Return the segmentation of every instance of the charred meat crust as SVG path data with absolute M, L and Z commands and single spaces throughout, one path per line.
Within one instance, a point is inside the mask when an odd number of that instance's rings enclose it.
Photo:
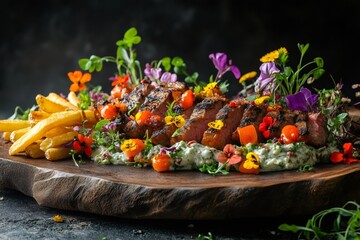
M 182 140 L 185 141 L 195 141 L 200 143 L 204 132 L 208 127 L 208 123 L 214 120 L 217 113 L 223 106 L 226 103 L 227 99 L 222 97 L 214 97 L 210 98 L 206 98 L 195 106 L 194 110 L 191 115 L 189 119 L 184 126 L 180 128 L 179 133 L 175 136 L 171 138 L 170 143 L 171 145 Z
M 245 101 L 238 100 L 235 107 L 233 107 L 228 105 L 224 105 L 219 111 L 216 115 L 216 120 L 220 120 L 225 124 L 222 128 L 218 130 L 213 128 L 209 128 L 204 132 L 203 137 L 201 143 L 204 145 L 216 148 L 222 150 L 226 144 L 231 143 L 232 134 L 236 129 L 238 127 L 243 115 L 246 105 Z

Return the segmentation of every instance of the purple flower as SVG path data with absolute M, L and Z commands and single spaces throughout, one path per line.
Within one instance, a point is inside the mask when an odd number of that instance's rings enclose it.
M 226 72 L 231 71 L 237 79 L 240 78 L 241 73 L 240 72 L 240 71 L 236 66 L 232 64 L 232 60 L 229 60 L 228 62 L 227 55 L 224 53 L 218 53 L 214 54 L 210 54 L 209 57 L 212 60 L 215 67 L 218 71 L 217 79 L 220 79 Z
M 300 92 L 286 96 L 286 102 L 289 109 L 295 111 L 293 110 L 307 111 L 309 110 L 314 111 L 316 108 L 317 103 L 318 99 L 318 95 L 316 94 L 312 94 L 310 90 L 306 88 L 302 88 L 301 87 Z
M 258 91 L 262 91 L 265 89 L 271 89 L 272 82 L 273 82 L 275 78 L 275 74 L 280 72 L 280 71 L 276 66 L 275 62 L 266 62 L 262 64 L 259 69 L 260 71 L 260 75 L 256 81 L 255 82 L 255 90 Z
M 151 64 L 146 64 L 146 66 L 144 70 L 144 74 L 152 81 L 154 81 L 159 80 L 161 75 L 161 70 L 162 72 L 161 68 L 152 68 Z
M 89 91 L 89 96 L 90 94 L 91 101 L 96 102 L 98 102 L 104 99 L 105 98 L 105 94 L 101 92 L 97 93 L 92 91 Z
M 104 132 L 115 131 L 117 126 L 115 122 L 111 122 L 106 124 L 102 127 L 102 131 Z
M 169 72 L 164 72 L 161 76 L 160 81 L 163 82 L 176 82 L 177 80 L 177 76 L 176 74 L 172 74 Z

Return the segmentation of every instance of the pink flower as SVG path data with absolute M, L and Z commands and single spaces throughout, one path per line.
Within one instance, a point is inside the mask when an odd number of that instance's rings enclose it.
M 232 165 L 240 162 L 241 160 L 241 156 L 240 156 L 235 153 L 235 149 L 234 145 L 230 144 L 226 144 L 222 152 L 219 153 L 217 157 L 217 161 L 224 164 L 228 162 L 228 163 Z

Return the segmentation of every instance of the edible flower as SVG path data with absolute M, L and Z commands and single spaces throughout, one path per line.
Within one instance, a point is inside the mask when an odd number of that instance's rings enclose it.
M 338 163 L 343 162 L 344 164 L 348 164 L 359 161 L 355 158 L 353 158 L 353 148 L 352 143 L 351 143 L 348 142 L 343 144 L 343 152 L 333 152 L 330 157 L 331 162 L 336 163 Z
M 256 71 L 252 71 L 250 72 L 249 72 L 241 76 L 239 80 L 239 83 L 244 83 L 246 80 L 254 78 L 257 74 L 257 73 Z
M 53 217 L 53 221 L 59 223 L 65 222 L 64 221 L 64 220 L 61 215 L 56 215 Z
M 283 54 L 287 54 L 287 49 L 283 47 L 282 47 L 277 50 L 271 51 L 273 52 L 268 53 L 262 57 L 260 58 L 260 62 L 266 63 L 267 62 L 272 62 L 276 61 L 279 57 L 281 53 Z
M 84 74 L 80 71 L 75 71 L 73 72 L 69 72 L 68 75 L 69 78 L 72 83 L 69 89 L 70 91 L 77 92 L 84 90 L 86 88 L 86 84 L 85 83 L 90 81 L 91 79 L 91 75 L 90 73 L 86 73 Z
M 312 94 L 310 90 L 306 88 L 302 87 L 298 93 L 292 94 L 286 96 L 286 103 L 289 109 L 295 111 L 295 110 L 306 111 L 310 110 L 314 111 L 315 110 L 318 99 L 318 95 L 316 94 Z
M 265 116 L 259 126 L 259 131 L 263 133 L 263 135 L 267 140 L 270 137 L 271 129 L 274 124 L 275 124 L 277 119 L 276 118 L 274 119 L 270 116 Z
M 259 105 L 267 101 L 270 97 L 271 96 L 263 96 L 256 98 L 254 102 L 256 105 Z
M 145 148 L 145 144 L 143 140 L 139 139 L 126 139 L 128 140 L 124 140 L 121 145 L 120 148 L 130 160 L 132 158 L 139 153 Z
M 128 86 L 129 78 L 129 74 L 127 74 L 123 76 L 116 76 L 109 79 L 113 81 L 112 83 L 112 86 L 120 85 L 124 86 Z
M 260 69 L 260 75 L 255 82 L 255 91 L 259 92 L 260 91 L 268 90 L 272 90 L 273 86 L 274 78 L 275 80 L 275 75 L 281 71 L 276 67 L 276 66 L 275 62 L 266 62 L 262 64 L 261 65 L 259 69 Z
M 240 78 L 240 70 L 234 64 L 233 66 L 232 60 L 229 60 L 228 62 L 227 55 L 224 53 L 217 53 L 215 54 L 210 54 L 209 57 L 212 60 L 215 67 L 218 71 L 218 73 L 216 79 L 217 80 L 221 78 L 226 72 L 231 71 L 235 77 L 236 79 Z
M 260 169 L 260 164 L 259 157 L 256 153 L 252 152 L 248 152 L 246 156 L 246 160 L 241 162 L 240 164 L 239 171 L 243 173 L 249 173 L 258 174 Z
M 93 141 L 93 140 L 91 137 L 87 136 L 84 135 L 79 133 L 76 140 L 73 143 L 73 148 L 79 153 L 85 153 L 89 158 L 92 154 L 92 150 L 91 145 Z
M 169 115 L 164 118 L 165 124 L 169 125 L 174 124 L 175 124 L 175 126 L 179 128 L 183 126 L 185 123 L 186 122 L 184 118 L 180 115 L 176 116 L 171 116 Z
M 230 144 L 226 144 L 224 147 L 223 151 L 218 154 L 217 157 L 217 161 L 223 164 L 227 164 L 228 163 L 231 165 L 233 165 L 240 162 L 241 160 L 241 156 L 240 156 L 235 153 L 235 149 L 234 145 Z
M 208 127 L 213 129 L 220 130 L 224 125 L 223 121 L 221 120 L 216 120 L 208 123 Z
M 205 86 L 201 92 L 201 95 L 207 97 L 214 96 L 215 94 L 220 92 L 219 88 L 217 87 L 217 83 L 219 82 L 211 82 L 209 83 Z

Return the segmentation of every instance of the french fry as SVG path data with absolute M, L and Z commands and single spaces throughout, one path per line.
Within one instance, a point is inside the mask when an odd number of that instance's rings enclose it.
M 70 91 L 67 97 L 68 101 L 73 104 L 73 105 L 78 106 L 78 105 L 80 102 L 80 100 L 77 96 L 75 92 L 71 91 Z
M 69 154 L 71 149 L 69 148 L 62 147 L 58 147 L 56 148 L 50 148 L 45 151 L 45 158 L 48 160 L 52 161 L 64 159 L 69 158 L 70 156 Z
M 0 132 L 12 132 L 12 131 L 24 128 L 31 126 L 30 122 L 27 120 L 13 119 L 15 120 L 9 119 L 3 119 L 5 120 L 0 120 Z
M 13 142 L 14 142 L 27 132 L 31 129 L 31 127 L 28 127 L 24 128 L 12 131 L 10 135 L 10 141 Z
M 58 104 L 62 105 L 63 106 L 68 110 L 79 110 L 79 107 L 78 107 L 62 97 L 59 94 L 52 92 L 48 94 L 47 98 Z
M 46 138 L 50 138 L 58 135 L 60 135 L 74 130 L 73 129 L 72 127 L 67 127 L 59 126 L 61 127 L 56 127 L 48 131 L 45 135 Z
M 50 148 L 57 147 L 59 147 L 73 140 L 75 136 L 77 136 L 78 133 L 74 131 L 69 132 L 65 133 L 53 137 L 44 139 L 40 145 L 40 149 L 43 151 L 45 151 Z
M 25 152 L 26 156 L 32 158 L 36 159 L 39 158 L 44 158 L 45 156 L 45 152 L 40 149 L 40 147 L 41 141 L 38 141 L 31 144 L 27 147 L 26 146 Z
M 66 110 L 67 108 L 64 106 L 44 96 L 40 94 L 39 93 L 36 97 L 36 101 L 38 105 L 40 110 L 50 113 L 61 112 Z
M 56 127 L 63 126 L 68 126 L 81 125 L 84 120 L 87 120 L 88 122 L 95 123 L 96 119 L 94 112 L 90 110 L 86 110 L 82 111 L 78 110 L 79 111 L 65 111 L 51 114 L 49 117 L 39 122 L 34 126 L 26 133 L 11 145 L 9 149 L 9 155 L 15 155 L 25 150 L 27 146 L 36 141 L 40 139 L 50 130 Z
M 10 141 L 10 136 L 12 132 L 3 132 L 2 137 L 5 141 Z
M 35 111 L 31 111 L 29 114 L 28 119 L 30 121 L 31 125 L 33 125 L 42 120 L 50 116 L 52 114 L 44 111 L 38 110 Z

